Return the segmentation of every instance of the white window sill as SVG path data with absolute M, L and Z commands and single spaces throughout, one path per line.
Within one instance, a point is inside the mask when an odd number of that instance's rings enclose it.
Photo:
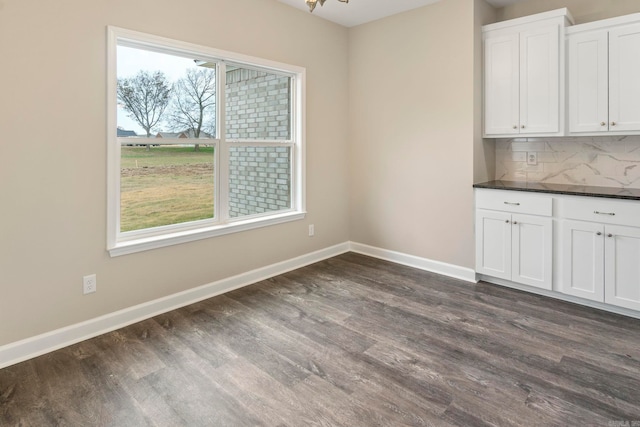
M 112 247 L 107 248 L 111 257 L 113 257 L 145 251 L 189 242 L 258 228 L 299 220 L 305 218 L 306 213 L 296 211 L 265 217 L 253 218 L 245 220 L 235 221 L 230 223 L 205 227 L 201 228 L 181 231 L 154 236 L 119 242 Z

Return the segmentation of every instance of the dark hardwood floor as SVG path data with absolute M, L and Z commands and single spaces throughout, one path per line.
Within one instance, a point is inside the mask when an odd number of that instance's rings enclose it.
M 356 426 L 640 426 L 640 321 L 487 284 L 474 285 L 352 253 L 348 253 L 151 319 L 11 367 L 0 370 L 0 426 Z

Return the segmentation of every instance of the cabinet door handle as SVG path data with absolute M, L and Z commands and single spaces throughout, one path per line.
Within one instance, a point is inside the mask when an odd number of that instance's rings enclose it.
M 517 225 L 518 224 L 517 221 L 513 221 L 513 225 Z
M 509 202 L 505 201 L 504 203 L 505 205 L 520 206 L 520 203 L 516 202 Z
M 615 216 L 615 213 L 611 212 L 606 212 L 594 211 L 594 214 L 602 215 Z
M 508 224 L 508 223 L 511 221 L 507 220 L 504 222 Z
M 599 124 L 602 126 L 606 126 L 606 121 L 605 123 L 604 121 Z
M 521 125 L 521 128 L 524 129 L 525 129 L 525 125 Z
M 513 127 L 514 130 L 518 128 L 517 124 L 516 126 L 515 124 Z
M 614 121 L 612 121 L 611 124 L 611 126 L 616 126 L 616 122 Z
M 609 237 L 611 237 L 609 238 L 613 237 L 613 234 L 610 233 L 606 236 Z
M 601 236 L 602 234 L 602 232 L 597 232 L 596 234 L 597 236 Z

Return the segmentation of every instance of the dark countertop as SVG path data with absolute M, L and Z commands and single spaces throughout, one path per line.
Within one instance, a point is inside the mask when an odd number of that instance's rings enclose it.
M 564 184 L 537 183 L 510 181 L 490 181 L 482 183 L 474 184 L 473 188 L 496 189 L 500 190 L 523 191 L 558 194 L 608 198 L 619 199 L 640 200 L 640 189 L 628 188 L 589 186 Z

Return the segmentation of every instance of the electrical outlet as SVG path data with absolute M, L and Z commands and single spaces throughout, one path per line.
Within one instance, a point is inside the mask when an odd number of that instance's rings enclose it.
M 530 165 L 537 165 L 538 163 L 537 156 L 537 152 L 527 152 L 527 164 Z
M 310 237 L 314 236 L 315 232 L 315 229 L 313 224 L 310 224 L 308 229 L 308 233 L 309 237 Z
M 93 275 L 88 275 L 83 277 L 83 291 L 84 295 L 96 292 L 97 288 L 97 279 L 96 274 L 91 274 Z

